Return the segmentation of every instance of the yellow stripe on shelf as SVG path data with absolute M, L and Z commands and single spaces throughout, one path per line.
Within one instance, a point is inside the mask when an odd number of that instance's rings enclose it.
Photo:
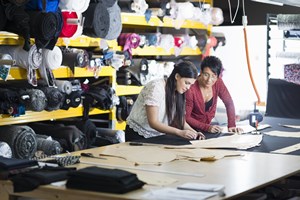
M 69 108 L 69 110 L 58 110 L 49 112 L 47 111 L 36 112 L 30 111 L 26 111 L 26 114 L 18 117 L 14 117 L 7 115 L 1 115 L 0 124 L 1 125 L 19 124 L 24 123 L 39 121 L 50 120 L 60 119 L 74 117 L 79 117 L 83 115 L 83 108 L 84 107 L 80 106 L 76 108 Z M 103 114 L 112 112 L 109 110 L 102 110 L 94 108 L 89 113 L 89 115 Z
M 94 72 L 91 71 L 86 68 L 75 67 L 74 75 L 73 73 L 69 67 L 63 67 L 63 66 L 59 68 L 54 70 L 53 71 L 54 77 L 57 78 L 68 78 L 77 77 L 75 78 L 84 77 L 92 77 L 94 76 Z M 17 67 L 12 67 L 10 71 L 10 73 L 8 77 L 8 80 L 22 80 L 27 79 L 27 73 L 25 69 Z M 103 77 L 106 76 L 110 76 L 110 77 L 115 75 L 115 70 L 113 67 L 107 66 L 105 67 L 103 67 L 100 71 L 99 76 Z M 38 78 L 41 78 L 39 77 L 41 76 L 37 75 Z
M 101 39 L 99 38 L 90 37 L 83 35 L 76 38 L 70 39 L 72 38 L 58 38 L 58 40 L 56 44 L 58 46 L 66 46 L 83 47 L 100 47 L 100 45 Z M 107 45 L 112 48 L 117 47 L 117 41 L 115 40 L 107 40 L 105 41 L 109 44 Z
M 144 15 L 140 15 L 135 13 L 121 13 L 122 23 L 124 25 L 129 25 L 146 26 L 165 27 L 176 27 L 174 26 L 180 23 L 181 24 L 178 20 L 174 20 L 171 18 L 167 16 L 164 17 L 162 22 L 158 17 L 154 16 L 153 15 L 147 24 L 147 22 Z M 209 25 L 207 26 L 199 22 L 190 20 L 185 20 L 181 26 L 180 27 L 180 28 L 184 28 L 203 29 L 211 29 L 211 25 Z
M 144 87 L 142 86 L 123 85 L 117 85 L 116 88 L 116 94 L 117 96 L 130 95 L 134 95 L 139 94 L 141 90 Z

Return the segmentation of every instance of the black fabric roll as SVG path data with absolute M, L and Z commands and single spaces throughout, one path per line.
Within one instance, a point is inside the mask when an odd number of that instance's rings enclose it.
M 62 51 L 63 55 L 63 58 L 62 65 L 69 66 L 71 69 L 75 67 L 84 67 L 88 66 L 89 62 L 89 55 L 87 51 L 82 49 L 77 49 L 74 48 L 70 49 L 65 49 Z
M 4 30 L 5 24 L 6 26 L 7 19 L 5 14 L 5 10 L 1 3 L 0 4 L 0 31 Z
M 50 111 L 59 110 L 62 105 L 64 101 L 65 95 L 58 90 L 57 88 L 53 87 L 40 87 L 42 88 L 38 88 L 43 91 L 45 95 L 47 100 L 46 103 L 45 110 Z
M 24 43 L 23 48 L 24 50 L 29 51 L 30 47 L 30 26 L 29 24 L 30 18 L 26 11 L 25 11 L 23 7 L 10 3 L 6 3 L 8 4 L 5 4 L 5 13 L 8 20 L 4 29 L 4 30 L 21 35 L 24 39 Z
M 42 91 L 38 89 L 25 89 L 24 91 L 20 91 L 20 94 L 23 95 L 28 95 L 29 98 L 23 100 L 22 103 L 25 105 L 26 109 L 26 110 L 30 110 L 39 112 L 44 110 L 47 104 L 47 99 L 43 91 Z
M 26 4 L 26 3 L 30 1 L 28 0 L 10 0 L 8 1 L 18 6 L 22 6 Z
M 37 134 L 50 136 L 57 141 L 58 141 L 63 149 L 63 153 L 64 152 L 70 151 L 69 152 L 81 150 L 86 148 L 87 146 L 86 138 L 84 134 L 75 126 L 66 126 L 62 124 L 57 124 L 53 125 L 44 123 L 31 123 L 33 124 L 29 124 L 29 125 L 36 133 Z
M 58 22 L 57 17 L 54 13 L 50 12 L 47 13 L 39 11 L 27 11 L 28 14 L 30 18 L 30 36 L 35 38 L 35 43 L 38 48 L 46 48 L 50 41 L 55 38 L 59 26 Z
M 4 141 L 5 142 L 11 147 L 12 151 L 13 158 L 15 158 L 28 159 L 33 157 L 35 153 L 37 148 L 37 144 L 35 132 L 28 126 L 19 126 L 13 125 L 15 126 L 0 126 L 0 141 Z
M 109 30 L 110 22 L 110 16 L 107 7 L 101 2 L 97 3 L 90 3 L 88 9 L 84 12 L 82 14 L 84 18 L 85 16 L 85 21 L 83 27 L 83 34 L 88 36 L 93 37 L 105 38 Z
M 63 26 L 63 20 L 61 10 L 58 8 L 57 12 L 54 13 L 57 21 L 56 31 L 53 38 L 52 38 L 46 46 L 45 48 L 48 49 L 53 50 L 53 49 L 55 46 L 62 30 Z
M 82 100 L 81 95 L 81 91 L 74 91 L 70 93 L 71 94 L 65 95 L 65 97 L 63 103 L 61 107 L 61 109 L 66 110 L 67 110 L 71 107 L 75 108 L 79 106 L 80 105 Z
M 39 151 L 43 151 L 45 155 L 49 156 L 54 155 L 56 155 L 62 153 L 62 148 L 59 142 L 55 140 L 49 140 L 48 138 L 49 136 L 44 135 L 36 134 L 37 142 L 37 150 Z

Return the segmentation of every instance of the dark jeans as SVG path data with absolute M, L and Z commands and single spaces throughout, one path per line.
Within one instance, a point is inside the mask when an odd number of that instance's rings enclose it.
M 127 125 L 125 131 L 125 139 L 126 143 L 128 141 L 132 141 L 142 139 L 144 139 L 144 137 L 140 135 Z

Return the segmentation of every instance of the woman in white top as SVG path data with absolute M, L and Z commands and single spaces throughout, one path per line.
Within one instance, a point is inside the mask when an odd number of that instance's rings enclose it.
M 144 87 L 139 94 L 127 119 L 127 124 L 125 132 L 125 141 L 131 141 L 140 139 L 153 137 L 165 134 L 170 134 L 179 136 L 188 139 L 204 139 L 205 137 L 201 132 L 197 132 L 186 123 L 185 118 L 185 93 L 196 80 L 198 73 L 194 64 L 188 61 L 183 61 L 175 65 L 173 71 L 167 79 L 159 79 L 151 81 L 147 84 Z

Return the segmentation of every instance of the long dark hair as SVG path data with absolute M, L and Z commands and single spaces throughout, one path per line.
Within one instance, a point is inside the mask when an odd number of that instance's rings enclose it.
M 165 100 L 166 108 L 166 112 L 168 119 L 168 121 L 169 125 L 180 129 L 183 129 L 184 124 L 185 120 L 185 94 L 181 94 L 177 92 L 176 87 L 176 80 L 175 75 L 177 74 L 181 76 L 183 78 L 192 78 L 196 79 L 198 74 L 197 68 L 196 67 L 192 62 L 188 61 L 182 61 L 174 65 L 174 69 L 170 75 L 167 79 L 165 90 L 166 96 Z

